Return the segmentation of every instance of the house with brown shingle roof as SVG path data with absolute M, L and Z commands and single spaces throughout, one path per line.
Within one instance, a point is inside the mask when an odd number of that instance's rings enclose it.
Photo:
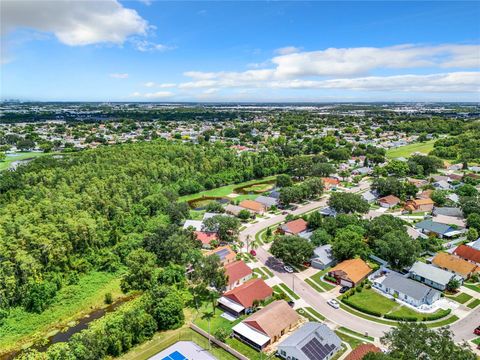
M 329 271 L 328 275 L 334 277 L 339 285 L 343 286 L 354 287 L 366 278 L 372 271 L 370 267 L 366 262 L 359 258 L 355 259 L 346 260 L 338 264 Z
M 366 354 L 370 353 L 376 353 L 381 352 L 381 349 L 376 346 L 372 344 L 362 344 L 358 346 L 346 356 L 344 360 L 362 360 Z
M 298 235 L 303 232 L 307 231 L 308 227 L 308 222 L 301 218 L 295 220 L 287 222 L 280 227 L 280 231 L 284 234 L 291 235 Z
M 410 200 L 406 201 L 405 208 L 408 211 L 417 212 L 432 211 L 434 206 L 434 203 L 432 199 L 428 198 L 423 198 L 425 199 L 418 199 Z
M 400 203 L 400 199 L 397 197 L 393 195 L 389 195 L 378 199 L 378 202 L 381 207 L 388 208 L 394 207 Z
M 232 263 L 228 264 L 224 266 L 226 277 L 227 275 L 227 285 L 226 290 L 228 291 L 244 283 L 252 278 L 253 274 L 252 269 L 245 264 L 241 259 Z
M 218 301 L 218 306 L 228 312 L 238 316 L 245 313 L 247 310 L 251 309 L 255 301 L 261 301 L 270 298 L 274 291 L 260 278 L 254 278 L 256 279 L 251 279 L 243 284 L 231 290 L 224 293 L 222 297 Z
M 239 206 L 247 210 L 260 214 L 264 213 L 266 210 L 266 209 L 265 205 L 259 202 L 252 200 L 247 200 L 249 199 L 245 200 L 244 200 L 239 203 Z
M 338 187 L 340 183 L 340 182 L 338 179 L 329 177 L 322 177 L 322 180 L 324 184 L 326 190 Z
M 300 318 L 296 311 L 291 308 L 285 300 L 278 300 L 271 303 L 247 318 L 232 328 L 234 337 L 258 350 L 262 350 L 268 345 L 276 342 L 285 334 L 299 323 Z
M 227 246 L 222 246 L 210 251 L 206 253 L 205 252 L 205 256 L 216 255 L 219 257 L 223 265 L 231 263 L 235 261 L 236 259 L 236 253 L 232 250 L 230 246 L 226 245 Z
M 440 268 L 454 273 L 460 276 L 464 279 L 468 278 L 476 271 L 477 265 L 465 260 L 461 259 L 460 257 L 456 256 L 446 253 L 441 252 L 436 255 L 432 260 L 432 264 Z
M 463 259 L 475 264 L 480 267 L 480 250 L 478 250 L 474 248 L 467 245 L 460 245 L 454 250 L 454 254 L 462 258 Z

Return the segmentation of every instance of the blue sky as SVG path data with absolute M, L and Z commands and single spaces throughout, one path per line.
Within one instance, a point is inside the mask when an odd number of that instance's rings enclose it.
M 32 1 L 2 1 L 2 48 L 1 97 L 32 100 L 127 101 L 456 101 L 479 101 L 480 73 L 480 6 L 478 2 L 355 1 L 317 2 L 212 2 L 114 1 Z

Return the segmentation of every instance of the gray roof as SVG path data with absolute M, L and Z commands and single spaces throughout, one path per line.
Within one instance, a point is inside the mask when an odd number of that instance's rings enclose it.
M 313 339 L 315 338 L 323 345 L 327 344 L 332 345 L 337 349 L 341 346 L 341 339 L 329 328 L 324 324 L 319 323 L 315 322 L 308 322 L 294 332 L 278 345 L 279 348 L 284 347 L 294 347 L 298 349 L 303 353 L 302 348 Z M 305 354 L 304 358 L 298 360 L 307 360 L 311 358 Z
M 261 195 L 263 196 L 259 196 L 254 200 L 268 207 L 275 206 L 278 204 L 278 199 L 273 197 L 265 196 Z
M 450 226 L 442 223 L 435 222 L 431 220 L 425 220 L 415 224 L 415 228 L 425 230 L 439 234 L 445 234 L 453 230 L 454 229 Z
M 480 236 L 477 240 L 469 244 L 468 245 L 473 248 L 479 250 L 480 250 Z
M 456 207 L 435 207 L 433 210 L 433 215 L 439 215 L 452 216 L 460 218 L 463 218 L 463 214 L 461 209 Z
M 334 258 L 332 254 L 331 246 L 332 245 L 328 244 L 327 245 L 323 245 L 318 247 L 314 249 L 314 254 L 312 258 L 313 258 L 322 263 L 323 264 L 328 264 L 333 261 Z
M 372 201 L 378 198 L 377 197 L 374 193 L 370 192 L 372 191 L 368 191 L 362 194 L 362 198 L 367 201 Z
M 405 277 L 395 272 L 390 272 L 382 282 L 382 285 L 385 287 L 390 288 L 408 296 L 416 300 L 422 301 L 424 299 L 430 299 L 436 296 L 440 292 L 423 284 Z
M 430 280 L 434 282 L 439 284 L 446 285 L 454 276 L 454 274 L 431 265 L 418 261 L 414 263 L 409 272 L 411 274 L 417 275 Z
M 320 210 L 319 211 L 320 214 L 326 216 L 331 216 L 335 217 L 337 215 L 337 211 L 330 207 L 326 207 Z

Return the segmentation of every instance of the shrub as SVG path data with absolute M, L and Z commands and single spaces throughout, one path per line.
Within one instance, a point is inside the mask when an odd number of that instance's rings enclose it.
M 437 313 L 431 314 L 427 314 L 421 319 L 424 321 L 431 321 L 439 319 L 445 317 L 451 313 L 451 309 L 443 309 Z
M 358 294 L 359 293 L 362 291 L 362 287 L 360 286 L 359 286 L 355 288 L 355 290 Z
M 359 311 L 364 313 L 378 317 L 382 317 L 382 315 L 380 312 L 373 310 L 361 307 L 347 299 L 348 298 L 342 298 L 342 302 Z
M 414 322 L 418 320 L 419 319 L 415 316 L 407 315 L 398 315 L 390 314 L 386 314 L 385 313 L 384 318 L 392 320 L 401 321 Z
M 324 275 L 324 280 L 331 281 L 329 282 L 337 283 L 337 280 L 333 277 L 329 275 Z
M 367 289 L 371 289 L 371 284 L 366 284 L 365 288 Z
M 105 304 L 112 304 L 113 302 L 112 294 L 109 292 L 105 294 L 104 299 Z

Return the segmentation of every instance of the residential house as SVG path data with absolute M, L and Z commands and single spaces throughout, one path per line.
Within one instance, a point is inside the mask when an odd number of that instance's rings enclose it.
M 429 198 L 425 198 L 427 199 L 421 199 L 407 200 L 406 204 L 405 205 L 405 210 L 413 212 L 429 212 L 433 210 L 434 204 L 433 200 Z
M 477 265 L 478 266 L 480 266 L 480 250 L 478 250 L 474 248 L 467 245 L 460 245 L 454 250 L 454 254 L 460 257 L 461 258 L 466 260 Z
M 415 185 L 418 188 L 420 188 L 428 184 L 428 181 L 419 179 L 409 178 L 406 180 L 411 184 Z
M 368 175 L 372 173 L 374 171 L 371 168 L 367 167 L 363 167 L 356 169 L 352 170 L 352 174 L 355 175 Z
M 337 262 L 333 256 L 330 243 L 325 245 L 321 245 L 314 249 L 314 254 L 311 259 L 311 266 L 315 268 L 323 270 L 333 265 Z
M 244 200 L 239 203 L 239 206 L 243 208 L 251 211 L 255 213 L 260 214 L 264 213 L 266 210 L 266 206 L 263 204 L 259 202 L 252 200 L 247 200 L 249 199 L 245 200 Z
M 363 199 L 369 203 L 374 203 L 377 199 L 378 198 L 372 191 L 368 191 L 366 192 L 365 192 L 361 195 Z
M 456 204 L 459 203 L 460 199 L 459 195 L 458 195 L 454 193 L 449 193 L 451 194 L 447 194 L 446 197 L 449 201 L 450 200 Z
M 224 266 L 226 277 L 227 275 L 227 281 L 226 292 L 244 283 L 252 278 L 253 274 L 252 269 L 245 264 L 241 259 L 237 261 L 233 262 Z
M 334 209 L 330 207 L 326 207 L 319 210 L 319 213 L 324 216 L 332 217 L 336 217 L 337 215 L 337 211 Z
M 226 245 L 227 246 L 222 246 L 210 251 L 205 254 L 206 256 L 215 255 L 219 256 L 220 259 L 223 265 L 225 265 L 234 262 L 236 259 L 236 253 L 232 250 L 230 246 Z
M 334 189 L 338 187 L 340 185 L 340 181 L 338 179 L 329 177 L 323 177 L 322 179 L 326 190 Z
M 464 217 L 461 209 L 456 207 L 434 207 L 432 213 L 434 216 L 438 215 L 442 215 L 459 218 L 461 219 Z
M 273 197 L 265 196 L 261 195 L 263 196 L 259 196 L 254 200 L 264 205 L 267 210 L 273 206 L 278 206 L 279 202 L 279 200 Z
M 278 200 L 280 197 L 280 191 L 276 190 L 274 190 L 270 192 L 269 197 L 270 197 L 274 198 Z
M 469 278 L 473 274 L 477 268 L 477 265 L 464 260 L 457 256 L 452 255 L 448 253 L 439 252 L 432 260 L 432 264 L 440 268 L 451 272 L 462 277 L 465 280 Z
M 399 204 L 401 200 L 397 197 L 393 195 L 389 195 L 378 199 L 378 202 L 381 207 L 387 208 L 391 208 Z
M 286 223 L 280 226 L 280 230 L 283 234 L 290 235 L 299 235 L 302 233 L 306 232 L 308 229 L 308 223 L 304 220 L 301 218 L 294 220 Z
M 445 290 L 447 285 L 453 278 L 457 279 L 461 281 L 462 279 L 455 275 L 450 272 L 443 270 L 432 265 L 417 261 L 412 266 L 409 271 L 409 277 L 422 283 L 441 291 Z
M 203 221 L 199 220 L 186 220 L 183 226 L 184 229 L 192 228 L 196 231 L 201 231 L 203 226 Z
M 261 301 L 270 298 L 274 291 L 260 278 L 254 278 L 224 293 L 222 297 L 218 301 L 218 306 L 223 309 L 232 314 L 238 316 L 247 312 L 251 309 L 255 301 Z
M 441 181 L 437 181 L 432 184 L 437 190 L 449 190 L 452 188 L 449 182 L 445 180 L 439 180 Z
M 211 243 L 212 241 L 216 242 L 220 241 L 219 240 L 218 234 L 214 232 L 196 231 L 194 233 L 198 241 L 202 242 L 202 247 L 207 249 L 211 247 Z
M 258 350 L 262 350 L 267 346 L 276 342 L 285 334 L 299 323 L 300 319 L 296 311 L 291 308 L 285 300 L 278 300 L 271 303 L 247 318 L 232 328 L 233 332 L 233 336 Z
M 441 292 L 435 290 L 430 287 L 401 275 L 401 274 L 395 272 L 391 272 L 377 279 L 373 282 L 373 286 L 378 289 L 413 306 L 418 307 L 422 305 L 430 305 L 441 298 Z
M 448 234 L 454 231 L 455 229 L 449 225 L 441 223 L 438 223 L 431 220 L 424 220 L 414 224 L 415 228 L 419 230 L 425 234 L 434 234 L 441 238 L 442 238 L 449 235 Z
M 426 239 L 429 237 L 420 231 L 410 226 L 407 226 L 406 229 L 408 234 L 411 238 L 415 240 L 419 238 Z
M 370 343 L 365 343 L 358 346 L 345 357 L 344 360 L 361 360 L 369 353 L 377 353 L 381 352 L 381 349 L 374 345 Z
M 281 358 L 291 360 L 289 359 L 306 360 L 326 360 L 330 359 L 340 350 L 342 341 L 327 325 L 315 322 L 308 322 L 296 330 L 277 346 L 277 355 Z
M 457 228 L 462 228 L 462 229 L 466 227 L 466 223 L 464 219 L 461 219 L 456 217 L 444 215 L 436 215 L 431 219 L 435 222 L 450 225 Z
M 480 250 L 480 236 L 478 239 L 473 242 L 472 242 L 467 245 L 477 250 Z
M 246 210 L 245 208 L 236 205 L 230 204 L 229 204 L 225 206 L 225 209 L 226 213 L 231 214 L 237 217 L 242 210 Z M 249 211 L 251 214 L 251 211 L 249 210 L 246 211 Z
M 328 275 L 334 277 L 339 285 L 343 286 L 354 287 L 366 278 L 370 274 L 372 270 L 368 264 L 358 257 L 357 259 L 346 260 L 338 264 L 333 268 L 329 271 Z
M 432 189 L 426 189 L 418 194 L 417 198 L 422 199 L 430 199 L 432 195 L 433 191 Z

